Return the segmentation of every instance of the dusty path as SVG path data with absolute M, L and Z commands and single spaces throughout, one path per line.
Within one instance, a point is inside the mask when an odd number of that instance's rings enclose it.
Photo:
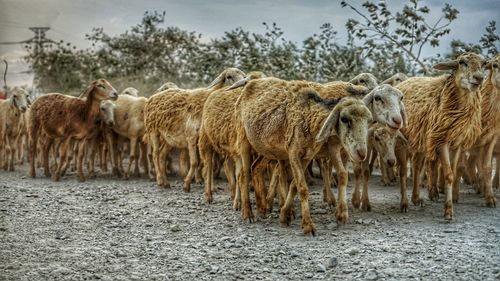
M 217 184 L 226 190 L 216 193 L 214 205 L 204 205 L 202 185 L 195 185 L 189 195 L 183 192 L 179 179 L 172 179 L 172 189 L 161 189 L 145 179 L 117 180 L 106 175 L 79 184 L 73 174 L 56 183 L 44 178 L 28 179 L 25 165 L 16 172 L 0 172 L 0 280 L 239 280 L 289 280 L 318 279 L 333 280 L 500 280 L 500 208 L 487 208 L 481 199 L 467 186 L 461 187 L 461 202 L 455 206 L 456 220 L 447 224 L 442 217 L 442 202 L 434 203 L 427 200 L 424 208 L 411 206 L 408 214 L 399 213 L 399 190 L 397 186 L 385 187 L 379 186 L 380 177 L 372 177 L 371 200 L 373 212 L 364 212 L 350 208 L 349 225 L 337 227 L 333 214 L 322 202 L 320 185 L 312 187 L 311 204 L 312 215 L 320 234 L 316 237 L 304 237 L 300 228 L 300 219 L 296 219 L 290 227 L 280 227 L 277 211 L 253 224 L 242 224 L 239 213 L 232 210 L 225 181 Z

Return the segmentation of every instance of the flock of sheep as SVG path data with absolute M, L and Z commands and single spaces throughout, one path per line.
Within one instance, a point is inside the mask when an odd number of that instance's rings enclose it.
M 234 209 L 241 209 L 243 221 L 254 221 L 254 215 L 249 199 L 250 185 L 255 193 L 255 204 L 258 215 L 264 215 L 272 209 L 276 198 L 280 207 L 280 222 L 288 225 L 295 216 L 294 199 L 299 194 L 303 232 L 315 235 L 316 229 L 310 214 L 308 183 L 314 175 L 312 166 L 317 164 L 323 181 L 323 198 L 327 205 L 336 207 L 335 215 L 338 223 L 343 224 L 349 220 L 346 193 L 348 178 L 347 166 L 352 165 L 356 185 L 351 200 L 353 207 L 371 210 L 367 181 L 375 165 L 379 165 L 385 185 L 400 178 L 401 212 L 409 210 L 406 191 L 407 163 L 410 159 L 413 182 L 412 203 L 421 206 L 420 183 L 426 178 L 429 199 L 436 200 L 441 192 L 445 196 L 444 215 L 447 220 L 453 218 L 453 204 L 459 200 L 459 181 L 475 185 L 477 192 L 484 196 L 487 206 L 497 207 L 493 187 L 498 188 L 500 145 L 497 141 L 500 134 L 500 54 L 488 61 L 474 53 L 463 53 L 455 59 L 434 65 L 436 70 L 448 70 L 452 73 L 434 77 L 407 77 L 403 74 L 397 74 L 379 85 L 372 74 L 362 73 L 348 82 L 336 81 L 323 84 L 307 81 L 289 81 L 267 76 L 260 72 L 245 73 L 235 68 L 225 69 L 207 88 L 181 89 L 172 83 L 165 83 L 151 98 L 138 97 L 137 90 L 128 87 L 121 95 L 104 79 L 93 81 L 78 98 L 56 93 L 45 94 L 31 101 L 26 90 L 17 87 L 7 93 L 9 98 L 0 102 L 0 167 L 12 171 L 16 162 L 24 160 L 23 152 L 28 147 L 29 175 L 35 178 L 37 165 L 57 182 L 68 169 L 76 169 L 78 180 L 85 181 L 83 166 L 86 162 L 89 176 L 94 176 L 96 156 L 103 172 L 111 162 L 113 176 L 129 178 L 140 174 L 140 168 L 162 187 L 169 187 L 168 174 L 178 172 L 184 179 L 184 191 L 189 192 L 192 181 L 204 182 L 205 200 L 209 203 L 213 201 L 214 179 L 223 168 L 227 180 Z M 171 149 L 179 149 L 179 170 L 172 169 Z M 337 199 L 332 192 L 333 184 L 339 189 Z M 494 178 L 492 170 L 494 157 L 497 164 Z M 128 158 L 128 167 L 122 168 L 123 158 Z

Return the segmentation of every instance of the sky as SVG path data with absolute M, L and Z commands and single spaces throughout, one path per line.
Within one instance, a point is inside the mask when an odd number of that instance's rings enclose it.
M 89 47 L 89 42 L 84 39 L 85 34 L 90 32 L 93 27 L 102 27 L 107 34 L 116 35 L 123 33 L 130 27 L 139 23 L 145 11 L 166 11 L 165 26 L 177 26 L 183 29 L 203 34 L 203 40 L 222 36 L 224 32 L 240 27 L 252 32 L 264 33 L 265 29 L 261 22 L 276 23 L 284 32 L 284 38 L 300 43 L 304 39 L 319 31 L 319 27 L 324 23 L 331 23 L 338 32 L 339 41 L 345 40 L 346 36 L 345 23 L 348 18 L 358 18 L 354 12 L 347 8 L 341 8 L 340 0 L 166 0 L 0 0 L 0 42 L 15 42 L 31 38 L 34 33 L 27 28 L 34 26 L 45 26 L 50 27 L 47 37 L 56 41 L 62 40 L 70 42 L 80 48 Z M 425 57 L 448 51 L 451 39 L 458 39 L 470 43 L 477 43 L 489 21 L 495 19 L 500 30 L 500 0 L 460 0 L 450 1 L 427 0 L 421 1 L 421 5 L 427 5 L 431 10 L 428 22 L 435 23 L 444 4 L 449 3 L 460 11 L 458 18 L 451 25 L 452 32 L 443 38 L 438 48 L 427 48 L 423 50 Z M 9 61 L 8 86 L 31 84 L 33 75 L 25 72 L 30 68 L 21 60 L 25 52 L 21 45 L 0 45 L 0 58 Z M 399 10 L 407 1 L 386 0 L 389 6 Z M 365 0 L 348 1 L 359 8 Z M 0 69 L 2 76 L 5 66 L 1 64 Z

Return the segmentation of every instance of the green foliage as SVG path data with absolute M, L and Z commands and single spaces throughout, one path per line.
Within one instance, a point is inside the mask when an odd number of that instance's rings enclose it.
M 146 12 L 140 23 L 119 35 L 110 37 L 102 28 L 95 28 L 85 37 L 93 44 L 90 49 L 80 50 L 70 44 L 61 41 L 49 51 L 41 53 L 28 50 L 30 54 L 25 59 L 30 63 L 38 78 L 38 87 L 45 91 L 80 92 L 90 81 L 100 78 L 106 78 L 119 90 L 132 86 L 138 88 L 143 95 L 149 95 L 163 83 L 170 81 L 186 88 L 205 86 L 226 67 L 237 67 L 247 72 L 257 70 L 272 76 L 288 79 L 303 79 L 321 82 L 337 80 L 347 80 L 362 72 L 371 72 L 382 81 L 397 72 L 410 74 L 427 73 L 436 58 L 422 58 L 421 53 L 424 46 L 438 47 L 441 38 L 450 32 L 449 25 L 460 13 L 448 4 L 443 7 L 440 18 L 431 25 L 426 18 L 431 11 L 427 6 L 421 6 L 419 0 L 410 0 L 401 11 L 391 11 L 384 1 L 376 3 L 368 1 L 363 4 L 364 13 L 345 1 L 341 2 L 342 7 L 350 7 L 361 19 L 349 19 L 346 24 L 348 35 L 346 44 L 340 46 L 337 32 L 331 24 L 326 23 L 321 26 L 318 33 L 307 38 L 299 44 L 285 39 L 283 30 L 275 24 L 263 23 L 264 33 L 251 33 L 240 28 L 225 32 L 223 36 L 205 41 L 199 33 L 182 30 L 176 27 L 164 27 L 165 12 Z M 444 56 L 451 57 L 467 49 L 492 56 L 498 52 L 499 37 L 496 33 L 496 23 L 492 20 L 478 44 L 469 44 L 456 40 L 451 43 L 452 53 Z

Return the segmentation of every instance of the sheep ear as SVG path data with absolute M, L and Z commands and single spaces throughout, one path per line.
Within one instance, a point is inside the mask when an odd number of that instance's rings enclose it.
M 490 62 L 487 62 L 484 66 L 485 69 L 491 69 L 492 67 L 492 61 L 488 61 Z
M 398 137 L 405 143 L 406 146 L 408 144 L 408 140 L 407 139 L 401 132 L 402 131 L 398 131 L 397 136 Z
M 87 87 L 79 96 L 80 98 L 87 97 L 90 92 L 95 86 L 95 84 L 93 83 Z
M 316 142 L 321 142 L 326 141 L 328 137 L 332 135 L 334 130 L 337 126 L 340 114 L 340 107 L 336 106 L 330 113 L 326 119 L 325 120 L 321 129 L 316 137 Z
M 437 70 L 453 70 L 457 68 L 459 63 L 458 62 L 457 60 L 453 60 L 449 61 L 440 63 L 434 65 L 433 68 Z
M 211 82 L 207 88 L 211 88 L 217 85 L 218 84 L 219 84 L 225 80 L 225 72 L 222 72 L 216 79 Z
M 403 127 L 406 127 L 407 125 L 407 120 L 405 107 L 403 102 L 401 100 L 400 103 L 400 113 L 402 117 L 403 121 Z
M 387 79 L 382 82 L 381 84 L 393 85 L 394 81 L 393 77 L 391 77 Z
M 363 100 L 364 104 L 369 108 L 372 113 L 373 109 L 373 102 L 374 90 L 371 91 L 371 92 L 364 96 L 362 100 Z
M 228 91 L 245 86 L 248 82 L 249 81 L 249 77 L 247 77 L 245 78 L 240 80 L 236 82 L 228 88 L 225 90 Z

